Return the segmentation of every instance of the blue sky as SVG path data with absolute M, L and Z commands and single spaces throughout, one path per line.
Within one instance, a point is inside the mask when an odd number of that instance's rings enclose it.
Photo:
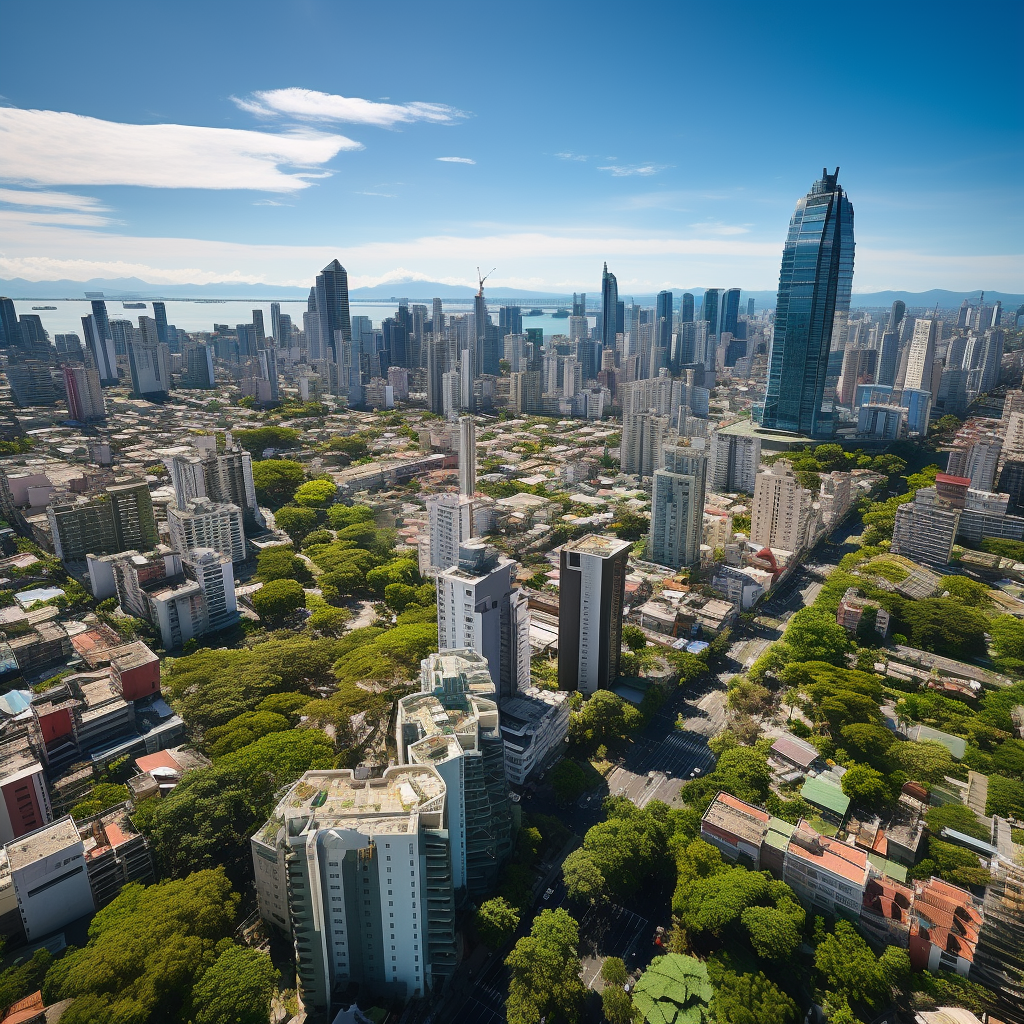
M 47 4 L 2 0 L 5 44 L 0 78 L 0 277 L 38 280 L 136 276 L 157 283 L 258 282 L 303 285 L 334 255 L 344 262 L 355 286 L 414 278 L 469 284 L 479 263 L 497 286 L 595 290 L 606 258 L 625 292 L 684 286 L 776 287 L 782 242 L 793 206 L 825 164 L 836 167 L 856 209 L 856 290 L 949 288 L 1024 291 L 1024 108 L 1015 54 L 1024 26 L 1020 2 L 932 3 L 547 3 L 217 2 Z

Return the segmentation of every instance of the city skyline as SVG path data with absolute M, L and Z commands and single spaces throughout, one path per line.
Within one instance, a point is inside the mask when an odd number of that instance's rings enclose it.
M 911 46 L 919 31 L 912 11 L 885 8 L 885 37 L 909 48 L 901 58 L 879 40 L 879 11 L 815 12 L 824 33 L 841 39 L 841 53 L 793 52 L 785 20 L 753 3 L 734 6 L 728 47 L 704 48 L 695 41 L 722 30 L 718 12 L 650 6 L 633 16 L 676 42 L 686 73 L 673 61 L 631 61 L 596 93 L 592 76 L 577 74 L 602 41 L 601 10 L 522 8 L 512 29 L 501 12 L 450 3 L 443 17 L 411 7 L 386 23 L 373 8 L 320 4 L 250 5 L 243 20 L 233 4 L 202 12 L 204 33 L 193 31 L 200 8 L 185 2 L 171 24 L 146 11 L 105 2 L 106 18 L 68 6 L 44 23 L 33 6 L 9 7 L 5 16 L 13 36 L 46 39 L 50 73 L 36 74 L 38 55 L 31 46 L 8 53 L 0 78 L 0 277 L 35 281 L 138 277 L 152 284 L 261 283 L 294 287 L 337 256 L 349 271 L 351 288 L 419 280 L 472 286 L 476 264 L 499 267 L 487 287 L 556 292 L 593 289 L 600 261 L 608 260 L 622 294 L 651 293 L 692 283 L 774 290 L 792 200 L 821 165 L 838 166 L 858 209 L 857 293 L 888 289 L 1020 291 L 1024 205 L 1015 175 L 1022 153 L 1021 113 L 1006 61 L 985 61 L 964 79 L 921 75 Z M 124 88 L 120 61 L 99 62 L 85 80 L 69 77 L 81 50 L 118 49 L 114 25 L 145 33 L 153 62 L 172 69 Z M 960 23 L 953 5 L 937 5 L 929 18 L 929 50 L 961 47 Z M 477 47 L 499 51 L 499 74 L 462 75 L 459 62 L 425 58 Z M 992 33 L 1014 39 L 1022 17 L 1015 5 L 991 2 L 980 9 L 981 24 Z M 697 126 L 711 107 L 726 113 L 720 141 L 705 147 Z M 223 59 L 231 50 L 258 51 L 273 26 L 274 64 Z M 829 89 L 799 91 L 797 82 L 827 75 Z M 373 47 L 386 29 L 389 59 L 377 59 Z M 359 59 L 330 61 L 341 40 Z M 550 41 L 565 40 L 571 56 L 555 56 Z M 780 130 L 796 118 L 803 131 Z

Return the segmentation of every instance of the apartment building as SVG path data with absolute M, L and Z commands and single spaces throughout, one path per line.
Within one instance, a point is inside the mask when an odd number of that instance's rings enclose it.
M 245 561 L 247 554 L 242 511 L 236 504 L 215 502 L 206 497 L 188 498 L 184 508 L 170 506 L 166 512 L 172 547 L 184 557 L 193 549 L 210 548 L 235 563 Z

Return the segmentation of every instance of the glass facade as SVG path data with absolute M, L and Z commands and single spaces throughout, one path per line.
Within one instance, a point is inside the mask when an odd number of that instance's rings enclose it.
M 833 175 L 824 170 L 821 179 L 815 182 L 807 196 L 799 200 L 790 224 L 782 261 L 773 341 L 769 358 L 768 380 L 761 422 L 766 429 L 790 431 L 815 437 L 830 437 L 834 432 L 833 395 L 829 395 L 829 357 L 836 319 L 844 321 L 850 305 L 854 260 L 853 208 L 844 191 L 838 185 L 838 167 Z

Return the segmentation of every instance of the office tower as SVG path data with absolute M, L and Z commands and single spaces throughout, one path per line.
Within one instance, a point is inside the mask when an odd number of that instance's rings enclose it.
M 617 286 L 617 281 L 614 274 L 609 273 L 605 262 L 602 277 L 602 305 L 600 323 L 600 341 L 604 348 L 615 349 L 616 333 L 620 332 L 619 304 Z
M 49 347 L 49 337 L 42 325 L 42 321 L 38 314 L 22 314 L 19 321 L 21 347 L 27 350 L 37 346 Z
M 461 386 L 462 376 L 460 370 L 452 370 L 442 374 L 441 392 L 442 396 L 442 414 L 447 418 L 453 418 L 461 409 Z
M 167 399 L 170 389 L 170 356 L 168 347 L 158 342 L 136 341 L 128 344 L 129 365 L 132 383 L 132 395 L 136 398 L 159 402 Z
M 496 693 L 484 658 L 470 649 L 433 654 L 422 661 L 420 692 L 402 698 L 397 702 L 395 736 L 399 764 L 432 766 L 446 783 L 446 827 L 451 841 L 452 887 L 476 900 L 489 895 L 513 845 L 512 816 Z
M 1002 307 L 1001 300 L 997 300 L 993 305 L 991 315 L 989 322 L 986 326 L 993 328 L 1000 326 L 1001 321 Z
M 476 391 L 475 384 L 477 375 L 476 356 L 475 346 L 461 349 L 459 367 L 459 404 L 462 411 L 467 412 L 474 412 L 476 408 Z
M 77 334 L 72 333 L 54 335 L 54 345 L 58 360 L 82 361 L 84 357 L 81 340 Z
M 797 553 L 807 545 L 812 512 L 813 493 L 800 486 L 789 461 L 781 459 L 757 474 L 755 482 L 751 532 L 751 541 L 762 546 Z
M 747 315 L 748 319 L 753 319 L 755 314 L 755 301 L 753 297 L 749 297 L 747 304 Z
M 292 335 L 293 330 L 292 323 L 292 317 L 288 314 L 280 314 L 278 318 L 278 329 L 282 337 L 276 339 L 278 346 L 286 349 L 292 347 L 293 338 Z
M 0 347 L 10 348 L 20 346 L 20 329 L 18 321 L 18 316 L 13 301 L 7 297 L 0 297 Z
M 941 331 L 941 322 L 933 319 L 919 319 L 915 322 L 913 335 L 910 345 L 906 374 L 902 387 L 920 390 L 930 390 L 930 386 L 938 332 Z
M 262 309 L 252 309 L 252 325 L 255 331 L 257 343 L 257 348 L 262 348 L 266 342 L 266 336 Z
M 558 684 L 560 690 L 578 690 L 587 695 L 614 685 L 618 675 L 623 611 L 630 542 L 606 536 L 589 535 L 564 544 L 560 551 Z
M 671 342 L 673 319 L 673 293 L 669 291 L 662 291 L 657 294 L 656 303 L 655 322 L 657 329 L 657 341 L 658 345 L 667 349 Z
M 957 323 L 956 325 L 958 329 L 966 329 L 970 311 L 970 305 L 968 299 L 965 298 L 962 302 L 958 312 Z
M 323 346 L 321 338 L 320 318 L 317 306 L 317 288 L 315 284 L 311 289 L 307 301 L 307 309 L 303 314 L 303 332 L 306 338 L 307 351 L 308 359 L 312 362 L 320 362 L 323 358 Z M 318 275 L 318 280 L 323 276 Z
M 172 547 L 184 557 L 193 549 L 209 548 L 234 562 L 243 562 L 247 555 L 242 513 L 238 506 L 230 503 L 215 503 L 204 497 L 188 499 L 183 509 L 171 505 L 167 510 L 167 519 Z
M 967 454 L 966 463 L 962 471 L 962 475 L 968 477 L 971 482 L 970 487 L 976 490 L 987 491 L 992 490 L 1003 447 L 1002 442 L 995 437 L 988 441 L 980 441 L 972 444 Z
M 91 354 L 99 374 L 102 387 L 118 384 L 116 356 L 113 340 L 110 336 L 104 307 L 102 319 L 98 319 L 95 310 L 97 306 L 103 307 L 103 302 L 93 302 L 94 314 L 82 318 L 83 334 L 87 348 Z
M 201 343 L 189 343 L 184 346 L 185 375 L 181 385 L 184 389 L 209 390 L 214 389 L 215 383 L 213 356 L 210 345 Z
M 63 378 L 67 405 L 70 419 L 83 423 L 106 418 L 105 405 L 98 373 L 94 367 L 76 364 L 62 366 L 61 371 Z
M 526 635 L 528 643 L 528 614 L 525 596 L 511 588 L 516 568 L 515 562 L 478 538 L 471 538 L 460 545 L 458 563 L 437 574 L 438 646 L 440 651 L 464 649 L 472 649 L 486 659 L 492 680 L 500 696 L 512 695 L 521 681 L 514 678 L 513 671 L 518 661 L 513 656 Z
M 887 386 L 894 386 L 896 377 L 898 356 L 898 333 L 894 330 L 887 329 L 883 334 L 877 361 L 876 383 Z
M 918 389 L 904 388 L 900 394 L 899 405 L 907 410 L 907 429 L 910 434 L 927 435 L 932 403 L 932 392 Z
M 258 355 L 259 367 L 261 380 L 269 385 L 269 402 L 277 402 L 279 398 L 279 387 L 277 357 L 277 349 L 273 347 L 259 349 Z M 349 348 L 351 343 L 344 343 Z
M 988 393 L 998 385 L 1000 376 L 1005 334 L 1002 330 L 988 329 L 982 335 L 973 334 L 968 338 L 963 358 L 963 367 L 972 371 L 969 378 L 972 391 L 976 394 Z
M 755 435 L 732 434 L 714 430 L 710 437 L 710 465 L 707 484 L 717 492 L 740 492 L 750 494 L 754 491 L 758 469 L 760 465 L 761 439 Z
M 521 308 L 517 306 L 502 306 L 499 310 L 499 330 L 502 335 L 514 334 L 517 335 L 522 335 L 522 319 Z
M 709 325 L 707 329 L 709 337 L 717 337 L 721 329 L 721 319 L 720 315 L 722 290 L 713 288 L 705 290 L 701 312 L 701 320 Z
M 680 313 L 680 324 L 694 323 L 694 296 L 690 293 L 686 292 L 681 296 Z
M 440 493 L 426 498 L 429 524 L 429 539 L 427 563 L 421 571 L 447 569 L 458 564 L 460 545 L 472 538 L 473 499 L 462 494 Z
M 169 343 L 167 327 L 168 327 L 165 304 L 164 302 L 153 301 L 153 307 L 154 319 L 157 326 L 158 341 L 165 344 Z
M 347 272 L 336 258 L 317 276 L 316 291 L 316 305 L 320 328 L 321 358 L 328 359 L 335 369 L 331 371 L 331 393 L 338 393 L 341 384 L 336 379 L 340 343 L 344 341 L 351 342 L 351 324 Z
M 573 295 L 571 315 L 574 317 L 586 317 L 586 293 L 580 293 L 578 296 L 574 291 Z
M 703 439 L 696 439 L 699 444 L 691 445 L 681 441 L 663 448 L 663 468 L 655 470 L 653 483 L 649 558 L 656 563 L 676 569 L 699 562 L 707 476 L 708 456 Z
M 306 772 L 281 799 L 268 822 L 251 839 L 255 879 L 261 918 L 293 938 L 298 989 L 304 1007 L 326 1015 L 335 995 L 353 986 L 372 998 L 402 1001 L 441 988 L 456 966 L 455 915 L 446 786 L 436 769 L 428 765 L 394 765 L 376 779 L 358 779 L 351 769 Z
M 91 301 L 92 316 L 95 320 L 101 336 L 106 339 L 111 338 L 111 334 L 105 301 L 101 299 L 95 299 Z
M 440 337 L 445 329 L 442 299 L 436 297 L 432 299 L 432 306 L 431 329 L 436 337 Z
M 129 320 L 116 318 L 109 321 L 109 325 L 114 348 L 115 357 L 127 357 L 128 344 L 136 338 L 138 330 Z
M 52 376 L 49 363 L 33 359 L 26 359 L 16 362 L 9 362 L 6 367 L 6 374 L 14 403 L 20 408 L 26 408 L 32 406 L 52 406 L 58 404 L 59 398 Z
M 444 402 L 443 379 L 445 372 L 446 343 L 442 337 L 434 333 L 427 335 L 426 347 L 427 351 L 427 404 L 430 412 L 436 414 L 444 414 Z
M 722 294 L 720 332 L 722 334 L 726 333 L 736 336 L 738 332 L 740 295 L 740 288 L 726 289 Z
M 914 500 L 897 508 L 893 537 L 890 549 L 892 553 L 901 555 L 928 566 L 939 567 L 948 565 L 959 523 L 961 511 L 946 500 L 937 496 L 936 487 L 920 488 L 915 494 Z
M 276 302 L 272 302 L 270 306 L 271 326 L 271 331 L 273 338 L 277 345 L 281 345 L 285 343 L 281 332 L 281 319 L 280 303 Z
M 834 413 L 825 403 L 826 380 L 835 319 L 848 314 L 853 274 L 854 250 L 853 207 L 838 183 L 838 168 L 832 176 L 825 171 L 806 196 L 799 200 L 792 218 L 783 254 L 773 338 L 768 359 L 768 379 L 761 421 L 764 428 L 830 437 L 834 431 Z
M 837 401 L 843 406 L 852 407 L 856 394 L 857 385 L 865 383 L 871 383 L 874 379 L 878 353 L 875 349 L 863 348 L 859 347 L 847 347 L 843 353 L 842 369 L 837 388 Z

